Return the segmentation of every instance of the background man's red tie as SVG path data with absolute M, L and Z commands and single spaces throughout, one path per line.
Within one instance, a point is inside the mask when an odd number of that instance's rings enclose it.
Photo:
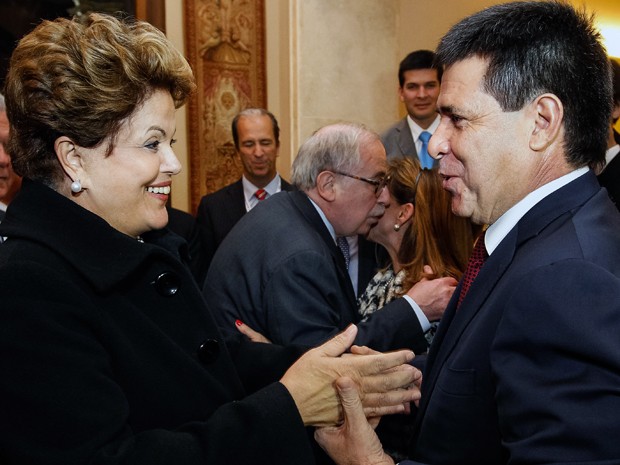
M 255 193 L 255 195 L 259 201 L 261 201 L 265 199 L 267 195 L 267 192 L 263 189 L 258 189 Z
M 457 308 L 459 307 L 473 282 L 488 256 L 484 242 L 485 232 L 483 232 L 478 239 L 475 245 L 471 255 L 463 278 L 463 282 L 458 301 Z

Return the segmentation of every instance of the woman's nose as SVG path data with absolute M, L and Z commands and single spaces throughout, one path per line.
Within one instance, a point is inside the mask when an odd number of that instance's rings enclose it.
M 182 167 L 180 162 L 178 158 L 172 149 L 167 150 L 162 161 L 161 168 L 163 172 L 172 173 L 170 174 L 175 175 L 180 172 Z

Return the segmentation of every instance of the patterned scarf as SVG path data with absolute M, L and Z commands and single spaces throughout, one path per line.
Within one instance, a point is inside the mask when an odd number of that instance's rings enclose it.
M 363 294 L 358 300 L 358 311 L 363 321 L 367 319 L 369 315 L 378 310 L 399 296 L 402 291 L 402 283 L 406 275 L 405 271 L 401 270 L 399 273 L 395 274 L 392 264 L 385 269 L 380 271 L 372 278 Z
M 391 264 L 385 269 L 380 271 L 372 278 L 363 294 L 358 298 L 358 312 L 364 322 L 373 313 L 379 310 L 393 300 L 401 295 L 402 291 L 402 284 L 407 274 L 404 269 L 395 274 Z M 431 322 L 430 330 L 425 333 L 425 337 L 429 345 L 432 341 L 437 329 L 439 322 Z

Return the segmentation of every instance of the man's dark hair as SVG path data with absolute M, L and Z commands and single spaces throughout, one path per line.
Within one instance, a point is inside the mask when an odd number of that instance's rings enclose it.
M 437 51 L 437 61 L 446 68 L 461 60 L 476 56 L 487 60 L 488 68 L 483 79 L 484 90 L 496 99 L 504 111 L 517 111 L 541 94 L 552 93 L 563 103 L 566 159 L 573 166 L 596 165 L 604 161 L 612 103 L 609 59 L 601 42 L 600 33 L 594 29 L 591 16 L 562 1 L 530 1 L 509 3 L 492 6 L 459 22 L 441 39 Z
M 410 53 L 400 62 L 398 76 L 400 87 L 403 87 L 405 78 L 403 74 L 407 71 L 421 69 L 436 69 L 437 73 L 438 81 L 441 82 L 443 68 L 435 65 L 435 52 L 428 50 L 418 50 Z
M 280 146 L 279 135 L 280 131 L 278 123 L 275 117 L 272 113 L 265 109 L 261 108 L 249 108 L 244 110 L 239 113 L 233 118 L 232 125 L 232 134 L 235 148 L 239 150 L 238 122 L 241 117 L 258 116 L 267 116 L 271 119 L 274 138 L 276 146 Z

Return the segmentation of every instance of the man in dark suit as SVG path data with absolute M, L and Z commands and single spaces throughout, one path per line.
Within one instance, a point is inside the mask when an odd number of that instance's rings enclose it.
M 385 131 L 381 137 L 383 143 L 386 149 L 387 157 L 418 157 L 422 168 L 431 168 L 436 164 L 434 160 L 428 153 L 427 146 L 428 140 L 439 124 L 439 116 L 436 111 L 436 104 L 440 89 L 442 74 L 442 69 L 434 64 L 435 53 L 428 50 L 417 50 L 409 54 L 401 61 L 398 72 L 399 86 L 398 90 L 400 99 L 404 104 L 407 111 L 407 116 Z
M 11 201 L 20 189 L 22 180 L 20 176 L 16 174 L 12 168 L 11 159 L 5 148 L 8 140 L 9 132 L 9 123 L 6 112 L 4 97 L 0 93 L 0 209 L 3 213 Z
M 589 167 L 603 162 L 612 103 L 608 60 L 590 16 L 564 2 L 512 2 L 493 6 L 459 22 L 440 42 L 436 55 L 445 69 L 438 105 L 442 121 L 430 144 L 430 152 L 439 159 L 445 187 L 451 194 L 454 213 L 491 225 L 475 247 L 470 264 L 445 313 L 429 353 L 423 376 L 422 394 L 410 443 L 410 459 L 400 464 L 606 464 L 619 462 L 620 443 L 608 439 L 618 434 L 620 370 L 620 216 Z M 392 465 L 357 406 L 356 391 L 346 379 L 338 381 L 347 421 L 343 427 L 320 431 L 317 437 L 338 462 L 347 453 L 347 464 L 365 463 L 370 453 L 376 465 Z
M 235 147 L 243 166 L 242 179 L 202 198 L 197 211 L 196 222 L 190 242 L 190 252 L 192 259 L 192 270 L 199 283 L 203 282 L 214 254 L 224 238 L 241 218 L 245 214 L 261 201 L 282 190 L 291 190 L 292 186 L 280 177 L 276 169 L 276 161 L 280 147 L 278 122 L 272 112 L 259 108 L 249 108 L 236 115 L 232 122 L 232 134 Z
M 279 136 L 280 131 L 278 122 L 273 114 L 263 109 L 251 108 L 240 112 L 232 121 L 232 133 L 234 144 L 243 166 L 243 174 L 240 180 L 202 198 L 198 208 L 196 220 L 189 240 L 192 270 L 199 284 L 203 283 L 215 252 L 225 237 L 242 217 L 261 201 L 280 191 L 290 191 L 296 188 L 278 175 L 275 164 L 280 145 Z M 376 271 L 378 265 L 375 257 L 378 246 L 361 237 L 353 236 L 347 238 L 351 251 L 350 277 L 353 283 L 356 295 L 364 291 L 366 286 Z M 255 195 L 259 189 L 264 192 L 259 198 Z
M 195 218 L 191 214 L 179 209 L 167 205 L 166 208 L 168 215 L 168 221 L 167 228 L 182 237 L 187 241 L 189 241 L 195 225 Z
M 317 345 L 348 325 L 359 321 L 355 295 L 347 271 L 344 258 L 336 244 L 338 237 L 366 235 L 388 206 L 389 196 L 385 188 L 386 156 L 378 135 L 360 126 L 351 124 L 337 124 L 322 128 L 302 144 L 293 165 L 292 178 L 299 191 L 282 192 L 265 201 L 242 218 L 222 243 L 215 255 L 202 291 L 212 304 L 223 332 L 236 332 L 235 323 L 239 319 L 277 344 Z M 424 332 L 443 310 L 456 283 L 451 277 L 418 283 L 405 298 L 398 299 L 360 325 L 356 343 L 363 343 L 377 350 L 385 350 L 407 346 L 418 352 L 425 350 Z
M 620 134 L 613 128 L 620 117 L 620 64 L 615 60 L 611 58 L 612 72 L 613 98 L 613 107 L 606 155 L 604 168 L 598 175 L 598 179 L 601 186 L 606 188 L 610 197 L 620 211 L 620 158 L 618 155 L 620 152 Z
M 6 112 L 4 96 L 0 93 L 0 223 L 2 222 L 8 205 L 15 196 L 21 187 L 22 180 L 21 176 L 17 175 L 14 171 L 11 164 L 11 159 L 5 148 L 8 141 L 9 131 L 9 123 Z M 0 235 L 0 243 L 4 243 L 4 238 Z

